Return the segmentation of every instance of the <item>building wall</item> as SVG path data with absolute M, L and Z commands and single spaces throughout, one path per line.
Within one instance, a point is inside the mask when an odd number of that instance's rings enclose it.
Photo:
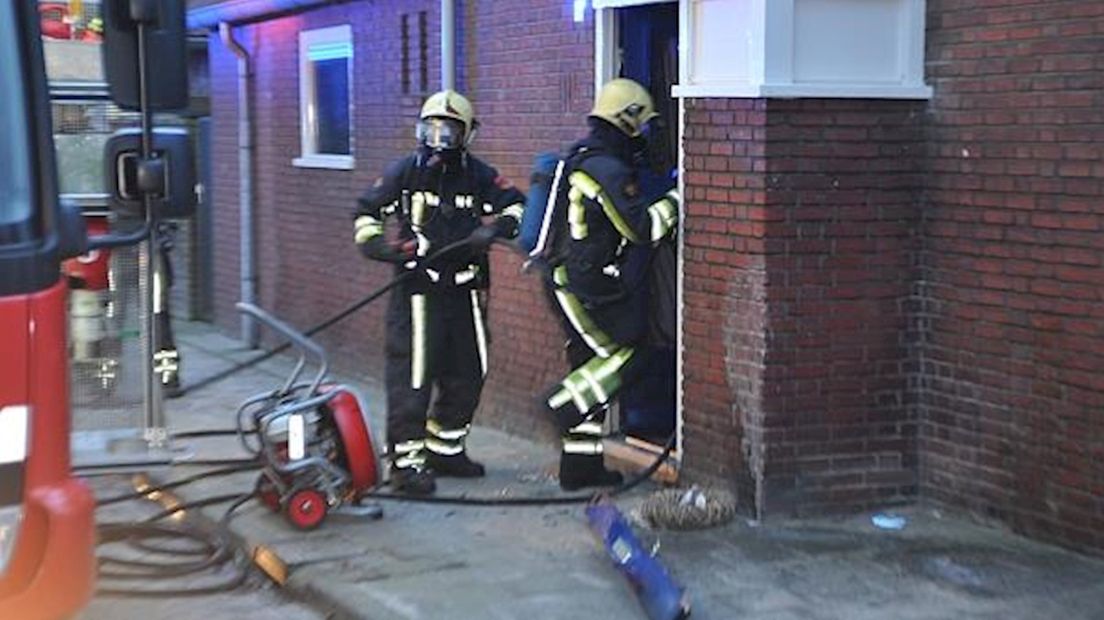
M 854 509 L 907 500 L 916 495 L 916 424 L 907 393 L 911 351 L 908 318 L 917 257 L 923 161 L 922 102 L 803 100 L 716 100 L 689 100 L 686 122 L 686 180 L 685 387 L 687 464 L 691 472 L 733 479 L 758 514 L 807 514 Z
M 686 101 L 684 181 L 684 350 L 683 363 L 685 467 L 694 475 L 724 485 L 735 484 L 743 507 L 755 512 L 767 455 L 763 442 L 768 303 L 766 298 L 767 268 L 765 229 L 768 216 L 766 178 L 766 101 L 745 99 L 699 99 Z
M 1104 3 L 1092 0 L 1051 2 L 1029 6 L 1009 0 L 980 3 L 931 0 L 929 4 L 928 77 L 936 92 L 929 121 L 932 161 L 926 210 L 922 321 L 926 338 L 922 353 L 920 484 L 926 497 L 1008 523 L 1034 536 L 1104 550 L 1104 259 L 1104 13 Z
M 816 514 L 836 510 L 850 510 L 906 501 L 916 495 L 916 424 L 907 396 L 910 349 L 908 326 L 909 298 L 914 277 L 923 182 L 923 102 L 904 101 L 803 99 L 767 102 L 765 251 L 768 337 L 763 404 L 767 458 L 761 510 L 776 513 Z
M 734 486 L 746 511 L 762 516 L 823 513 L 925 498 L 1013 524 L 1023 532 L 1104 551 L 1104 427 L 1098 415 L 1104 402 L 1104 271 L 1102 184 L 1104 177 L 1104 4 L 1069 0 L 1024 7 L 1016 0 L 975 3 L 934 0 L 928 3 L 928 82 L 936 88 L 932 101 L 687 99 L 685 162 L 684 470 L 688 478 Z M 314 324 L 387 280 L 388 270 L 360 259 L 351 241 L 350 213 L 356 196 L 389 160 L 406 151 L 421 92 L 401 93 L 399 14 L 427 11 L 430 90 L 437 82 L 436 2 L 349 2 L 241 30 L 255 57 L 261 303 L 297 325 Z M 471 95 L 483 124 L 475 150 L 524 188 L 533 154 L 562 147 L 580 134 L 593 91 L 593 22 L 572 23 L 569 3 L 473 0 L 459 3 L 459 86 Z M 493 253 L 492 368 L 478 420 L 531 436 L 553 436 L 533 398 L 564 370 L 559 329 L 546 309 L 536 276 L 521 274 L 518 257 L 500 248 Z M 298 170 L 297 31 L 353 22 L 355 35 L 356 171 Z M 229 329 L 238 325 L 231 306 L 238 296 L 235 71 L 233 59 L 214 37 L 210 45 L 215 130 L 217 319 Z M 382 366 L 382 305 L 375 305 L 321 337 L 344 370 L 379 376 Z
M 374 181 L 388 162 L 413 148 L 413 125 L 423 97 L 440 85 L 438 2 L 395 0 L 388 2 L 352 2 L 237 29 L 237 37 L 249 48 L 254 61 L 253 109 L 256 132 L 256 190 L 259 303 L 297 326 L 315 325 L 388 281 L 391 269 L 362 259 L 352 241 L 352 215 L 356 197 Z M 533 8 L 529 1 L 486 1 L 460 2 L 458 88 L 470 96 L 482 125 L 473 150 L 525 191 L 533 154 L 562 148 L 581 135 L 592 98 L 593 23 L 573 24 L 568 2 Z M 495 249 L 492 261 L 494 282 L 490 305 L 492 366 L 479 420 L 516 431 L 552 437 L 552 425 L 537 412 L 536 395 L 567 369 L 560 353 L 563 338 L 546 308 L 536 274 L 520 274 L 521 261 L 507 249 Z M 354 36 L 354 152 L 357 167 L 352 171 L 302 169 L 291 165 L 299 150 L 297 34 L 300 30 L 352 23 Z M 238 328 L 233 304 L 239 298 L 236 61 L 213 34 L 210 43 L 215 140 L 216 229 L 215 238 L 216 322 L 228 329 Z M 379 301 L 319 336 L 342 371 L 382 376 L 384 302 Z M 410 14 L 411 58 L 411 92 L 403 93 L 401 15 Z M 417 25 L 419 11 L 426 11 L 427 93 L 421 92 Z

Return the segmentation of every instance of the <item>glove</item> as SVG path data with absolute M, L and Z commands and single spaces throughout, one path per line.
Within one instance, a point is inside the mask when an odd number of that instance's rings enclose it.
M 378 261 L 401 264 L 413 259 L 415 255 L 416 242 L 412 240 L 390 243 L 381 235 L 360 244 L 361 253 L 366 257 Z
M 469 246 L 473 251 L 482 252 L 486 252 L 497 237 L 501 236 L 501 231 L 498 225 L 492 224 L 481 226 L 472 232 L 467 239 Z

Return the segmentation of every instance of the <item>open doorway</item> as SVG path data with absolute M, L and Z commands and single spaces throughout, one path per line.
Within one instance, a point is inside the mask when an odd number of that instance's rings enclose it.
M 671 179 L 677 179 L 679 159 L 679 104 L 671 94 L 678 77 L 679 10 L 677 2 L 652 2 L 602 9 L 598 17 L 597 79 L 601 83 L 616 77 L 630 78 L 643 85 L 651 93 L 661 120 L 657 134 L 653 137 L 651 166 L 657 175 Z M 643 378 L 622 391 L 611 423 L 613 431 L 624 434 L 627 444 L 655 450 L 676 430 L 678 414 L 675 309 L 675 279 L 677 275 L 676 259 L 673 252 L 668 256 L 658 256 L 655 265 L 665 271 L 662 275 L 670 294 L 665 301 L 671 313 L 670 336 L 640 349 Z

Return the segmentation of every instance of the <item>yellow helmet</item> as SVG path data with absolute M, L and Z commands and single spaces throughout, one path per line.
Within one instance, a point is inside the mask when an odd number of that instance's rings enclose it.
M 658 116 L 651 96 L 638 82 L 624 78 L 618 78 L 606 83 L 597 94 L 595 105 L 589 116 L 602 119 L 612 124 L 631 137 L 640 136 L 646 123 Z
M 478 124 L 474 117 L 474 110 L 468 99 L 454 90 L 443 90 L 432 95 L 423 103 L 417 128 L 417 136 L 419 143 L 435 149 L 453 149 L 465 147 L 473 140 Z

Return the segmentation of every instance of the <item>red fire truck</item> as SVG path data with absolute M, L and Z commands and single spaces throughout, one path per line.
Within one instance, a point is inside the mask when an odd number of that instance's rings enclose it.
M 78 612 L 92 595 L 95 578 L 93 496 L 70 469 L 70 413 L 66 332 L 67 283 L 62 276 L 61 263 L 93 251 L 141 241 L 156 224 L 157 210 L 172 204 L 169 163 L 157 153 L 172 152 L 172 145 L 154 143 L 151 111 L 171 108 L 186 92 L 182 2 L 178 0 L 106 1 L 108 39 L 115 37 L 105 50 L 104 61 L 113 96 L 120 105 L 143 109 L 142 141 L 128 152 L 124 142 L 113 145 L 118 165 L 108 184 L 117 196 L 138 197 L 146 215 L 144 226 L 122 235 L 89 237 L 80 211 L 59 201 L 38 8 L 31 0 L 0 0 L 0 123 L 0 255 L 0 562 L 0 618 L 25 620 L 66 618 Z M 151 70 L 155 58 L 158 72 Z

